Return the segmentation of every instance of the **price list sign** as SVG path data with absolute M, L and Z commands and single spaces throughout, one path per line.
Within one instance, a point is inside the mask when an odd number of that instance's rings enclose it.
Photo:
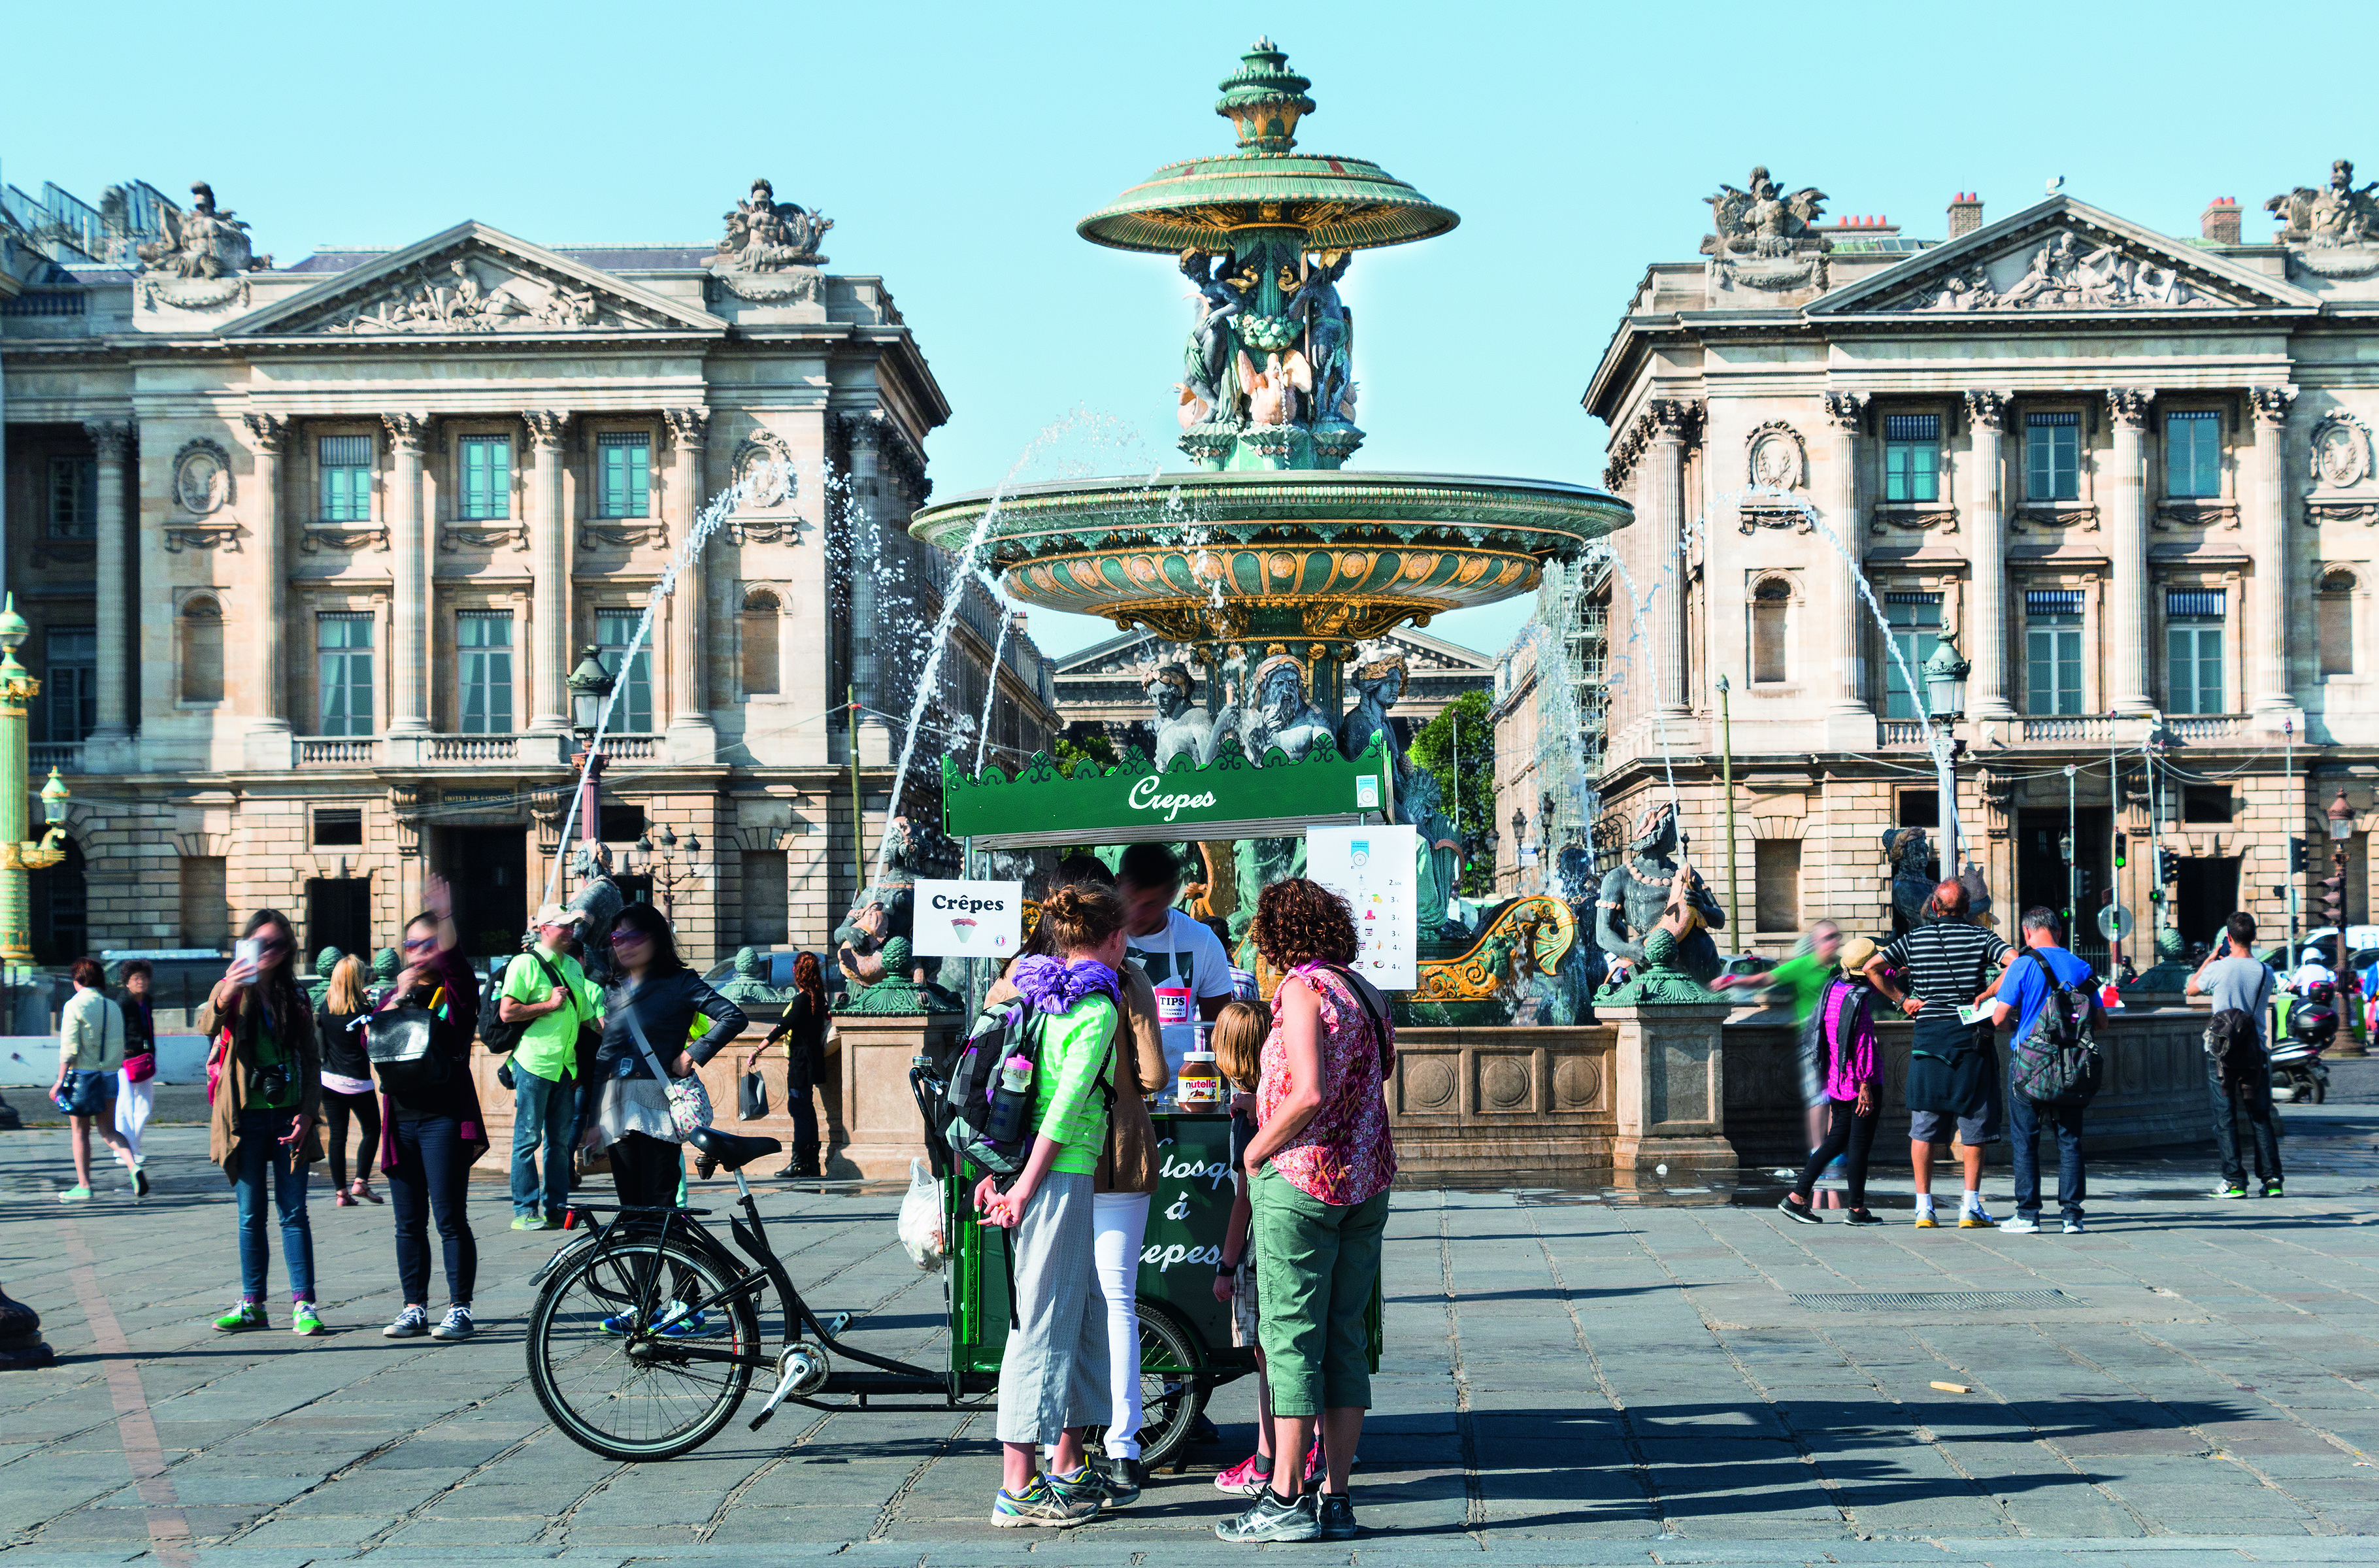
M 1417 865 L 1420 848 L 1417 829 L 1408 826 L 1314 826 L 1307 830 L 1309 877 L 1347 899 L 1359 938 L 1355 970 L 1383 990 L 1409 990 L 1417 985 Z

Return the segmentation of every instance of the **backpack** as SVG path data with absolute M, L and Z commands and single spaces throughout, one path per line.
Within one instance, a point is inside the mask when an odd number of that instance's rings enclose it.
M 943 1140 L 955 1154 L 972 1162 L 996 1177 L 1004 1191 L 1026 1165 L 1037 1130 L 1032 1114 L 1047 1017 L 1020 996 L 981 1011 L 951 1065 L 941 1106 Z M 1111 1112 L 1115 1092 L 1104 1075 L 1098 1086 Z
M 476 1026 L 477 1036 L 489 1053 L 500 1055 L 510 1052 L 518 1045 L 528 1026 L 528 1022 L 508 1022 L 501 1018 L 501 1007 L 503 997 L 503 979 L 509 972 L 509 966 L 502 976 L 494 977 L 492 983 L 482 987 Z
M 2101 1084 L 2101 1060 L 2094 1031 L 2103 1014 L 2095 986 L 2073 988 L 2065 983 L 2036 950 L 2024 955 L 2040 965 L 2048 992 L 2030 1033 L 2012 1043 L 2011 1076 L 2013 1088 L 2036 1103 L 2083 1106 L 2095 1097 Z
M 2210 1062 L 2217 1071 L 2226 1090 L 2253 1080 L 2266 1061 L 2254 1017 L 2240 1009 L 2224 1009 L 2214 1014 L 2204 1034 L 2204 1048 Z

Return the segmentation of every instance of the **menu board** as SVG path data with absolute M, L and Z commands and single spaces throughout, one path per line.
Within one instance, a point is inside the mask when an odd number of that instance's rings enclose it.
M 1315 826 L 1307 829 L 1308 876 L 1347 899 L 1358 933 L 1358 952 L 1354 969 L 1383 990 L 1408 990 L 1417 986 L 1417 872 L 1419 843 L 1417 829 L 1409 826 Z

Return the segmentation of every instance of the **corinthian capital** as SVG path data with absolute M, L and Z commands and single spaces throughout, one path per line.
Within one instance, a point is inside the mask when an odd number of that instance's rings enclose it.
M 1975 428 L 2004 431 L 2009 407 L 2007 394 L 1997 391 L 1978 390 L 1965 392 L 1964 396 L 1965 408 L 1970 423 Z
M 2113 388 L 2107 392 L 2111 416 L 2118 425 L 2133 429 L 2144 429 L 2147 422 L 2150 405 L 2156 394 L 2153 389 L 2131 388 Z
M 1864 412 L 1870 394 L 1862 391 L 1838 391 L 1823 393 L 1823 401 L 1826 416 L 1837 428 L 1847 432 L 1855 433 L 1863 421 Z
M 103 462 L 121 462 L 126 455 L 132 437 L 133 426 L 127 421 L 98 420 L 85 422 L 84 428 Z
M 242 416 L 249 434 L 249 444 L 260 454 L 277 455 L 283 452 L 287 432 L 288 421 L 284 416 L 260 413 L 247 413 Z
M 1690 443 L 1697 438 L 1703 405 L 1697 400 L 1662 398 L 1650 400 L 1647 411 L 1651 421 L 1651 437 L 1655 440 L 1672 440 Z
M 429 428 L 428 417 L 418 413 L 382 413 L 381 417 L 393 447 L 418 455 L 426 450 Z
M 557 450 L 564 445 L 570 416 L 567 412 L 549 410 L 526 410 L 521 416 L 535 444 L 543 449 Z
M 682 445 L 690 448 L 706 447 L 711 415 L 706 407 L 688 407 L 664 410 L 664 417 L 672 439 Z
M 2256 417 L 2260 422 L 2276 428 L 2284 426 L 2300 390 L 2294 385 L 2252 388 L 2250 394 Z

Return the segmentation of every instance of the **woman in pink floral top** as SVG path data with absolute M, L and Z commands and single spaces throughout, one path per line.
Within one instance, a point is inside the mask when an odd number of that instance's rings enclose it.
M 1356 1532 L 1346 1478 L 1370 1399 L 1367 1309 L 1376 1287 L 1395 1159 L 1382 1086 L 1395 1055 L 1386 1000 L 1348 968 L 1358 948 L 1353 921 L 1343 899 L 1310 880 L 1289 879 L 1263 889 L 1250 934 L 1267 963 L 1286 973 L 1274 998 L 1273 1030 L 1262 1049 L 1257 1098 L 1258 1129 L 1245 1154 L 1262 1309 L 1259 1331 L 1266 1365 L 1275 1454 L 1292 1457 L 1274 1465 L 1271 1486 L 1245 1514 L 1216 1527 L 1219 1538 L 1239 1541 L 1351 1539 Z M 1303 1493 L 1296 1455 L 1306 1451 L 1320 1427 L 1327 1467 L 1321 1494 Z

